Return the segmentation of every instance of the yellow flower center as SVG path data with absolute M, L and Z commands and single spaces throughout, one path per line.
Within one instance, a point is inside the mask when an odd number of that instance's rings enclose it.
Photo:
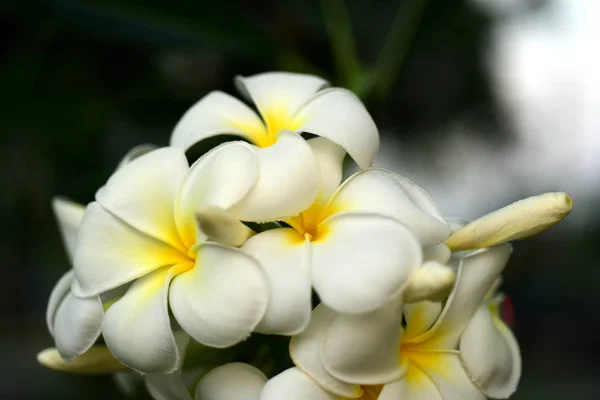
M 319 224 L 323 219 L 321 214 L 322 208 L 319 203 L 315 202 L 306 210 L 297 216 L 284 221 L 294 229 L 302 239 L 308 237 L 310 241 L 315 241 L 323 237 L 324 230 L 319 228 Z
M 383 385 L 371 385 L 369 386 L 361 386 L 361 388 L 364 392 L 362 396 L 356 400 L 377 400 L 383 388 Z

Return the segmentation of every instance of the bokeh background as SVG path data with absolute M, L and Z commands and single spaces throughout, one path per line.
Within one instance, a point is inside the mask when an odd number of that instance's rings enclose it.
M 47 299 L 55 282 L 69 267 L 50 205 L 52 196 L 62 195 L 86 204 L 126 151 L 139 143 L 167 144 L 172 127 L 191 104 L 212 89 L 235 93 L 231 77 L 272 70 L 285 70 L 320 74 L 336 85 L 350 87 L 362 97 L 380 128 L 383 148 L 374 165 L 391 168 L 421 183 L 430 193 L 445 215 L 473 218 L 524 197 L 547 191 L 568 191 L 574 198 L 574 211 L 563 224 L 531 240 L 516 243 L 514 255 L 506 271 L 504 289 L 515 303 L 515 332 L 522 349 L 524 368 L 520 389 L 513 399 L 596 399 L 600 388 L 600 316 L 597 310 L 600 298 L 600 96 L 599 3 L 595 0 L 516 0 L 286 1 L 246 2 L 156 1 L 134 2 L 5 0 L 0 3 L 1 148 L 0 153 L 0 249 L 3 259 L 0 298 L 0 399 L 40 398 L 123 399 L 111 377 L 70 376 L 46 370 L 35 363 L 36 352 L 53 344 L 43 319 Z

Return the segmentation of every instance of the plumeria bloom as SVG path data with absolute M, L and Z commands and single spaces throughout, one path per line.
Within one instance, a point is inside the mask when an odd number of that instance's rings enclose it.
M 258 369 L 248 364 L 242 363 L 229 363 L 216 368 L 205 374 L 195 386 L 193 396 L 189 392 L 180 370 L 171 374 L 150 374 L 145 376 L 145 380 L 148 391 L 155 400 L 259 400 L 261 392 L 267 380 L 264 374 Z
M 475 346 L 481 351 L 481 341 L 459 343 L 464 331 L 507 262 L 511 251 L 510 245 L 506 244 L 492 248 L 479 250 L 464 257 L 459 266 L 454 287 L 444 306 L 438 302 L 420 302 L 409 305 L 403 305 L 401 296 L 373 312 L 361 315 L 339 314 L 322 305 L 316 307 L 310 327 L 303 333 L 293 338 L 290 344 L 290 354 L 297 367 L 313 379 L 334 398 L 356 398 L 386 400 L 415 399 L 482 400 L 486 397 L 471 380 L 469 373 L 463 366 L 461 356 L 464 347 Z M 482 332 L 478 326 L 474 336 Z M 511 375 L 510 384 L 516 380 Z M 403 328 L 403 317 L 407 324 Z
M 54 338 L 56 346 L 60 355 L 64 360 L 71 361 L 76 357 L 86 352 L 96 341 L 100 335 L 102 320 L 104 313 L 103 307 L 99 296 L 77 297 L 70 289 L 75 279 L 73 269 L 62 276 L 52 291 L 49 300 L 46 313 L 47 324 L 49 331 Z M 69 260 L 72 260 L 76 242 L 78 230 L 85 211 L 85 206 L 60 198 L 55 198 L 52 204 L 66 248 Z
M 212 347 L 227 347 L 245 339 L 263 317 L 268 301 L 267 282 L 258 261 L 238 249 L 211 241 L 198 227 L 195 213 L 200 206 L 213 206 L 227 210 L 235 207 L 242 213 L 257 205 L 251 201 L 239 205 L 260 181 L 256 154 L 247 143 L 235 142 L 213 149 L 189 167 L 183 150 L 176 148 L 162 148 L 143 154 L 116 171 L 96 195 L 96 201 L 89 204 L 79 230 L 74 262 L 76 280 L 71 289 L 77 296 L 88 297 L 117 291 L 116 300 L 105 313 L 102 326 L 102 334 L 108 347 L 121 362 L 131 368 L 145 373 L 174 372 L 181 359 L 171 324 L 170 311 L 180 327 L 198 342 Z M 246 235 L 252 233 L 246 228 Z
M 297 215 L 312 204 L 317 194 L 319 173 L 316 161 L 310 155 L 310 148 L 299 133 L 308 133 L 324 137 L 340 146 L 363 168 L 369 167 L 379 146 L 379 135 L 373 120 L 359 99 L 350 91 L 340 88 L 323 89 L 328 85 L 326 81 L 315 76 L 290 73 L 276 72 L 244 77 L 237 77 L 235 83 L 240 92 L 257 106 L 260 118 L 252 109 L 236 98 L 219 91 L 209 93 L 189 109 L 177 124 L 172 134 L 171 145 L 186 150 L 201 140 L 221 134 L 234 134 L 252 143 L 260 161 L 260 173 L 264 186 L 258 185 L 249 196 L 260 197 L 263 208 L 248 210 L 241 220 L 264 221 L 279 220 Z M 277 196 L 277 192 L 294 194 L 293 198 Z
M 296 217 L 285 220 L 289 227 L 268 230 L 255 235 L 244 244 L 242 249 L 259 260 L 269 276 L 272 297 L 265 317 L 256 329 L 260 332 L 292 335 L 302 331 L 310 321 L 311 303 L 311 291 L 313 287 L 327 306 L 337 311 L 349 313 L 364 313 L 381 307 L 387 300 L 405 288 L 414 271 L 421 265 L 423 258 L 422 246 L 437 246 L 449 236 L 450 229 L 425 191 L 410 180 L 390 171 L 378 169 L 364 170 L 350 177 L 341 186 L 342 175 L 341 162 L 345 151 L 341 147 L 324 138 L 315 138 L 308 141 L 318 161 L 321 173 L 319 195 L 311 207 Z

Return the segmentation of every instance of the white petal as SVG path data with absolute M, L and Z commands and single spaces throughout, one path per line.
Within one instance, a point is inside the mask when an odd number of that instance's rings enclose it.
M 181 118 L 173 130 L 170 141 L 171 145 L 186 150 L 199 141 L 220 134 L 232 134 L 237 135 L 256 143 L 266 138 L 266 130 L 264 124 L 255 112 L 238 99 L 220 91 L 216 91 L 208 94 L 192 106 Z
M 255 232 L 233 216 L 228 212 L 220 207 L 203 205 L 197 208 L 195 216 L 198 228 L 207 239 L 227 246 L 238 247 L 244 244 L 249 237 L 253 236 Z
M 442 302 L 422 301 L 421 302 L 410 304 L 406 304 L 404 307 L 404 315 L 406 322 L 406 327 L 404 333 L 404 341 L 408 341 L 414 337 L 421 335 L 431 328 L 440 315 L 442 308 Z
M 346 152 L 343 148 L 329 140 L 324 138 L 317 137 L 307 141 L 312 149 L 318 163 L 320 172 L 320 187 L 317 201 L 321 207 L 324 207 L 329 200 L 331 196 L 337 189 L 342 181 L 343 163 Z
M 260 400 L 280 400 L 284 399 L 289 400 L 340 400 L 340 397 L 328 392 L 321 387 L 309 377 L 297 368 L 291 368 L 270 379 L 266 384 L 261 395 Z
M 518 240 L 533 236 L 546 230 L 555 225 L 567 216 L 572 208 L 572 199 L 567 193 L 547 193 L 542 195 L 531 197 L 517 202 L 479 218 L 453 233 L 446 243 L 452 250 L 462 250 L 486 247 L 514 240 Z
M 290 344 L 290 355 L 296 366 L 306 374 L 316 381 L 320 386 L 333 393 L 335 393 L 343 397 L 352 398 L 359 397 L 362 391 L 359 385 L 347 383 L 340 380 L 331 375 L 325 368 L 321 360 L 321 353 L 323 337 L 330 325 L 332 320 L 337 314 L 322 303 L 313 310 L 310 323 L 306 330 L 297 336 L 292 337 Z
M 490 248 L 479 250 L 471 253 L 462 259 L 457 273 L 456 282 L 443 310 L 441 315 L 432 328 L 425 333 L 410 340 L 411 342 L 418 343 L 424 348 L 431 349 L 456 349 L 461 335 L 466 326 L 482 302 L 485 296 L 503 270 L 509 258 L 512 248 L 508 243 Z
M 316 240 L 311 243 L 312 259 L 313 286 L 325 304 L 336 311 L 348 313 L 362 313 L 371 311 L 381 306 L 392 296 L 404 288 L 408 283 L 411 276 L 421 263 L 421 248 L 419 242 L 407 228 L 393 219 L 377 214 L 349 213 L 341 213 L 330 217 L 320 224 Z
M 100 334 L 102 319 L 104 314 L 102 304 L 97 296 L 89 298 L 79 298 L 69 292 L 62 301 L 57 310 L 54 320 L 54 336 L 57 347 L 61 355 L 66 361 L 70 361 L 76 357 L 86 352 L 96 341 Z
M 341 146 L 356 162 L 362 168 L 369 167 L 379 147 L 379 134 L 376 126 L 372 118 L 357 96 L 348 90 L 339 88 L 330 88 L 322 91 L 313 96 L 294 116 L 292 120 L 292 126 L 299 126 L 296 130 L 310 133 L 324 137 Z
M 261 392 L 267 380 L 266 376 L 258 369 L 250 365 L 242 363 L 230 363 L 214 369 L 203 377 L 197 385 L 195 396 L 195 400 L 259 400 Z
M 54 336 L 54 321 L 57 310 L 59 306 L 65 297 L 70 291 L 71 284 L 74 278 L 74 271 L 71 269 L 61 277 L 52 290 L 49 298 L 47 307 L 46 312 L 46 321 L 48 329 L 51 335 Z
M 399 297 L 373 312 L 359 315 L 339 314 L 333 318 L 322 340 L 321 360 L 326 370 L 335 377 L 343 381 L 357 383 L 363 385 L 378 385 L 394 381 L 402 377 L 406 371 L 405 365 L 401 361 L 400 345 L 402 334 L 402 296 Z
M 188 262 L 192 260 L 185 254 L 163 242 L 146 235 L 124 223 L 105 210 L 100 204 L 94 202 L 88 205 L 78 236 L 78 243 L 74 258 L 74 267 L 79 289 L 73 284 L 72 289 L 76 294 L 83 297 L 95 295 L 117 287 L 160 267 Z
M 268 304 L 268 282 L 257 261 L 240 250 L 219 245 L 215 243 L 203 243 L 196 248 L 196 265 L 188 271 L 178 276 L 172 281 L 169 297 L 172 312 L 181 327 L 197 341 L 205 345 L 220 348 L 231 346 L 247 338 L 263 317 Z
M 459 355 L 454 353 L 418 352 L 411 352 L 410 356 L 411 362 L 415 364 L 434 380 L 443 394 L 445 400 L 486 400 L 486 397 L 480 391 L 471 381 L 464 368 L 461 363 Z
M 328 308 L 323 304 L 321 304 L 313 310 L 310 323 L 306 330 L 291 339 L 290 344 L 290 355 L 294 363 L 298 368 L 317 382 L 321 386 L 325 389 L 340 396 L 348 398 L 355 398 L 360 396 L 362 392 L 359 385 L 344 382 L 336 378 L 326 371 L 322 363 L 320 358 L 323 335 L 329 327 L 332 320 L 337 314 Z
M 500 317 L 491 313 L 488 305 L 482 304 L 467 326 L 460 340 L 460 351 L 463 362 L 470 376 L 488 397 L 506 399 L 515 392 L 521 375 L 521 358 L 518 344 L 512 332 L 500 318 Z
M 328 85 L 326 81 L 316 76 L 284 72 L 269 72 L 246 77 L 236 76 L 235 81 L 236 88 L 249 100 L 254 102 L 265 122 L 270 134 L 274 135 L 281 129 L 296 129 L 289 125 L 293 113 L 319 90 Z
M 285 219 L 297 215 L 309 207 L 314 201 L 317 195 L 319 184 L 319 171 L 317 162 L 310 146 L 301 136 L 289 131 L 281 131 L 275 144 L 266 148 L 254 148 L 257 156 L 260 169 L 258 182 L 248 196 L 238 204 L 229 210 L 241 220 L 262 222 Z
M 148 274 L 134 282 L 125 295 L 111 306 L 106 313 L 102 327 L 102 332 L 107 345 L 114 355 L 125 365 L 137 371 L 144 373 L 172 373 L 179 367 L 181 360 L 180 353 L 171 328 L 168 306 L 167 302 L 170 279 L 186 266 L 163 267 Z
M 194 163 L 190 168 L 184 179 L 176 199 L 175 208 L 175 220 L 179 233 L 187 249 L 197 243 L 196 220 L 195 214 L 200 206 L 216 206 L 224 209 L 228 209 L 241 201 L 256 184 L 259 174 L 258 158 L 251 146 L 243 142 L 233 142 L 224 144 L 208 152 Z
M 145 385 L 152 398 L 156 400 L 193 400 L 182 378 L 181 370 L 178 370 L 170 374 L 148 374 L 144 376 Z
M 181 149 L 167 147 L 155 150 L 137 158 L 121 168 L 112 175 L 104 187 L 96 195 L 96 200 L 106 209 L 114 215 L 138 230 L 152 237 L 163 241 L 175 247 L 185 250 L 179 238 L 173 216 L 175 203 L 175 199 L 188 168 L 187 160 L 184 153 Z
M 414 365 L 410 365 L 409 369 L 403 379 L 385 385 L 382 390 L 377 400 L 446 400 L 437 385 L 427 373 Z
M 72 261 L 76 243 L 77 233 L 85 212 L 85 206 L 60 197 L 55 197 L 52 202 L 53 209 L 60 229 L 62 238 L 66 248 L 68 257 Z
M 404 300 L 407 304 L 425 300 L 442 300 L 446 298 L 452 288 L 455 281 L 456 275 L 453 268 L 439 263 L 435 261 L 429 261 L 424 263 L 421 267 L 417 269 L 411 277 L 409 284 L 404 292 Z
M 440 243 L 450 235 L 450 229 L 439 213 L 431 199 L 425 191 L 413 182 L 393 172 L 381 169 L 370 169 L 365 171 L 361 171 L 347 179 L 334 195 L 331 201 L 324 212 L 324 215 L 345 211 L 350 212 L 374 212 L 392 217 L 409 227 L 420 240 L 423 245 L 431 245 Z
M 447 264 L 450 259 L 452 254 L 450 249 L 444 244 L 440 242 L 440 244 L 429 246 L 425 246 L 423 249 L 423 262 L 431 261 L 435 261 L 441 264 Z
M 121 169 L 121 168 L 130 163 L 134 160 L 152 151 L 157 150 L 158 146 L 151 144 L 142 144 L 136 146 L 129 150 L 121 160 L 117 167 L 117 170 Z
M 311 298 L 312 294 L 312 287 L 310 277 L 310 245 L 291 228 L 280 228 L 265 231 L 251 238 L 243 245 L 242 250 L 254 257 L 260 262 L 269 280 L 270 292 L 270 299 L 266 314 L 255 330 L 261 333 L 273 333 L 292 336 L 304 330 L 309 323 L 312 306 Z
M 53 370 L 71 373 L 90 374 L 100 374 L 113 373 L 127 368 L 119 362 L 105 346 L 96 346 L 91 348 L 85 353 L 69 362 L 64 362 L 56 348 L 49 348 L 42 351 L 37 355 L 37 361 L 42 365 Z

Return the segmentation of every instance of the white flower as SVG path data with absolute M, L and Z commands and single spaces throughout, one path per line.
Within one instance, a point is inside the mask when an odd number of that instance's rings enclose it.
M 414 271 L 422 263 L 422 244 L 429 246 L 438 244 L 449 236 L 450 230 L 426 192 L 410 180 L 392 172 L 379 169 L 364 170 L 350 177 L 340 186 L 343 149 L 322 137 L 308 141 L 319 163 L 321 176 L 319 196 L 311 207 L 298 216 L 284 221 L 291 227 L 268 230 L 250 238 L 241 248 L 258 259 L 269 276 L 271 287 L 271 299 L 267 313 L 256 330 L 263 333 L 297 334 L 306 327 L 310 319 L 312 286 L 327 306 L 340 312 L 363 313 L 376 309 L 405 287 Z
M 70 290 L 74 280 L 74 272 L 71 270 L 62 276 L 53 289 L 47 305 L 46 318 L 49 331 L 54 338 L 56 346 L 62 358 L 69 361 L 86 352 L 96 341 L 100 335 L 102 320 L 104 313 L 103 307 L 99 296 L 83 297 L 77 297 Z M 85 206 L 60 198 L 54 198 L 53 207 L 67 252 L 68 258 L 72 260 L 79 227 L 85 211 Z
M 319 179 L 319 170 L 306 142 L 298 133 L 306 132 L 324 137 L 339 145 L 363 168 L 369 167 L 379 146 L 378 131 L 372 119 L 358 98 L 348 90 L 339 88 L 321 89 L 327 86 L 327 82 L 316 76 L 278 72 L 261 74 L 245 78 L 237 77 L 235 82 L 239 90 L 256 105 L 262 119 L 249 107 L 235 98 L 222 92 L 211 92 L 189 109 L 178 123 L 172 134 L 171 145 L 185 149 L 202 140 L 220 134 L 236 134 L 254 144 L 256 153 L 261 160 L 260 165 L 261 182 L 249 195 L 247 200 L 262 205 L 256 208 L 246 208 L 239 216 L 242 221 L 271 221 L 295 216 L 312 204 L 317 194 Z
M 195 387 L 194 397 L 189 393 L 180 370 L 170 374 L 151 374 L 145 376 L 145 381 L 148 391 L 155 400 L 259 400 L 260 396 L 267 379 L 261 371 L 250 365 L 242 363 L 230 363 L 216 368 L 205 374 Z
M 464 257 L 459 266 L 455 285 L 444 307 L 438 302 L 421 302 L 409 305 L 403 305 L 400 297 L 373 312 L 361 315 L 339 314 L 321 305 L 315 309 L 311 324 L 305 332 L 293 338 L 290 347 L 290 354 L 296 366 L 316 381 L 329 392 L 345 398 L 354 398 L 360 395 L 361 386 L 376 386 L 379 400 L 408 399 L 439 399 L 458 400 L 485 399 L 479 388 L 472 381 L 462 362 L 461 355 L 464 350 L 472 354 L 481 349 L 482 344 L 489 345 L 494 338 L 485 332 L 485 338 L 474 342 L 466 340 L 461 341 L 461 336 L 480 307 L 485 296 L 500 274 L 509 257 L 511 249 L 510 245 L 504 244 L 493 248 L 478 250 Z M 510 373 L 509 381 L 501 382 L 500 386 L 513 384 L 519 379 Z M 473 336 L 481 335 L 483 331 L 480 323 L 476 323 Z M 480 367 L 477 360 L 471 363 L 474 368 Z M 505 363 L 507 358 L 498 358 L 499 363 Z M 501 365 L 510 369 L 515 365 L 511 362 L 508 366 Z M 403 315 L 407 326 L 403 329 Z M 489 378 L 485 372 L 482 377 Z
M 74 260 L 76 281 L 72 289 L 77 296 L 95 296 L 115 288 L 118 298 L 105 313 L 101 330 L 107 346 L 122 363 L 141 372 L 172 372 L 178 367 L 181 357 L 172 332 L 169 309 L 182 329 L 200 343 L 215 347 L 227 347 L 245 339 L 264 315 L 268 299 L 268 287 L 259 263 L 240 250 L 210 241 L 197 227 L 195 212 L 199 206 L 216 206 L 227 210 L 238 205 L 260 180 L 256 152 L 244 142 L 234 142 L 217 148 L 206 154 L 189 168 L 183 150 L 176 148 L 162 148 L 143 154 L 116 171 L 96 195 L 96 201 L 88 205 L 79 231 Z

